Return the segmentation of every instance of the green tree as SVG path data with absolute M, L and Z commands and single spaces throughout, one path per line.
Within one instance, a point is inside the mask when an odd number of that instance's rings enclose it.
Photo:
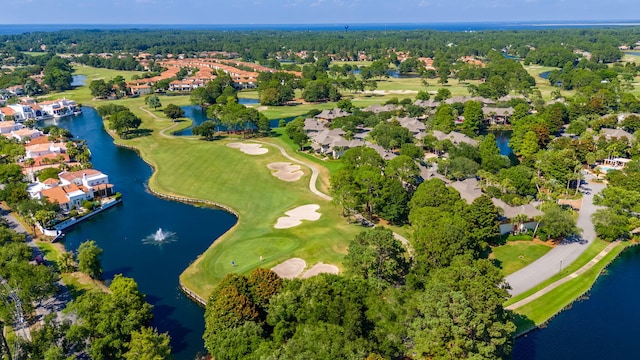
M 154 110 L 162 106 L 161 102 L 158 96 L 156 95 L 150 95 L 145 98 L 145 103 L 150 107 L 154 109 Z
M 299 117 L 291 121 L 287 124 L 285 128 L 285 132 L 294 143 L 299 146 L 299 149 L 302 150 L 309 139 L 304 129 L 304 117 Z
M 106 98 L 111 94 L 112 90 L 103 79 L 97 79 L 99 80 L 94 80 L 89 84 L 89 88 L 92 96 L 102 99 Z
M 178 106 L 174 104 L 168 104 L 164 109 L 163 111 L 167 117 L 174 121 L 179 118 L 184 117 L 184 110 Z
M 80 271 L 88 275 L 94 279 L 100 279 L 102 275 L 102 267 L 100 259 L 100 255 L 102 254 L 103 250 L 96 245 L 95 241 L 89 240 L 80 244 L 78 248 L 78 253 L 77 257 L 78 261 L 78 267 Z
M 58 91 L 61 91 L 71 89 L 72 75 L 73 69 L 69 63 L 69 61 L 58 56 L 53 56 L 46 64 L 43 71 L 44 75 L 43 82 L 48 88 Z
M 155 328 L 147 327 L 143 327 L 138 331 L 131 332 L 131 340 L 128 346 L 129 350 L 124 354 L 124 358 L 128 360 L 163 360 L 171 358 L 171 353 L 170 338 L 168 333 L 159 334 Z
M 500 222 L 499 218 L 500 214 L 500 210 L 494 205 L 490 197 L 485 194 L 475 199 L 469 207 L 465 217 L 470 225 L 471 236 L 479 243 L 481 248 L 485 248 L 486 244 L 493 245 L 499 245 L 498 242 L 500 235 L 500 231 L 499 226 Z
M 347 255 L 344 260 L 345 267 L 349 273 L 362 277 L 376 279 L 394 285 L 398 285 L 402 283 L 409 270 L 409 266 L 408 255 L 406 250 L 400 242 L 394 238 L 392 231 L 384 228 L 377 228 L 360 232 L 350 244 Z
M 484 116 L 482 109 L 482 103 L 475 101 L 469 101 L 464 104 L 464 111 L 463 113 L 464 119 L 462 127 L 468 132 L 477 134 L 482 128 L 482 123 Z
M 101 360 L 124 358 L 131 342 L 132 336 L 135 332 L 143 332 L 142 328 L 149 325 L 152 319 L 152 305 L 145 301 L 145 295 L 140 292 L 137 284 L 132 278 L 128 278 L 118 274 L 114 278 L 109 287 L 109 293 L 98 291 L 87 292 L 81 295 L 70 304 L 70 308 L 83 320 L 72 326 L 72 331 L 77 334 L 83 334 L 91 340 L 88 352 L 92 359 Z M 158 338 L 160 346 L 166 340 Z M 165 350 L 161 348 L 157 350 Z
M 598 209 L 592 216 L 592 220 L 598 237 L 609 242 L 621 239 L 627 239 L 629 236 L 630 226 L 629 217 L 611 208 L 604 209 Z
M 39 223 L 45 228 L 48 228 L 50 224 L 56 217 L 56 212 L 54 211 L 46 210 L 42 209 L 37 211 L 34 216 L 35 220 Z
M 539 220 L 539 231 L 538 229 L 539 237 L 543 240 L 549 239 L 560 240 L 571 235 L 578 234 L 579 230 L 576 225 L 576 221 L 570 212 L 562 209 L 557 205 L 551 204 L 544 209 L 544 215 L 541 216 Z
M 508 166 L 508 159 L 500 155 L 500 153 L 494 133 L 488 133 L 482 141 L 479 146 L 479 153 L 481 160 L 481 168 L 486 171 L 493 173 L 497 172 L 501 169 Z
M 438 89 L 436 94 L 434 98 L 434 100 L 439 101 L 443 101 L 450 98 L 452 95 L 450 90 L 445 88 L 441 88 L 439 89 Z
M 109 116 L 109 128 L 117 132 L 120 137 L 127 138 L 131 130 L 136 129 L 140 126 L 142 122 L 141 119 L 131 112 L 131 111 L 127 109 L 118 112 Z
M 193 127 L 192 132 L 195 135 L 203 136 L 207 141 L 211 141 L 215 139 L 217 131 L 217 125 L 216 121 L 212 120 L 207 120 L 202 123 Z
M 433 125 L 435 130 L 439 130 L 443 132 L 448 133 L 452 131 L 454 126 L 454 120 L 453 106 L 443 103 L 438 106 L 435 113 L 433 120 Z
M 508 312 L 503 309 L 502 304 L 508 297 L 500 271 L 487 260 L 472 260 L 468 257 L 460 257 L 455 259 L 450 267 L 436 270 L 430 276 L 423 291 L 416 293 L 416 312 L 409 326 L 409 337 L 414 345 L 411 351 L 421 358 L 446 359 L 497 359 L 509 357 L 513 340 L 512 333 L 516 330 Z

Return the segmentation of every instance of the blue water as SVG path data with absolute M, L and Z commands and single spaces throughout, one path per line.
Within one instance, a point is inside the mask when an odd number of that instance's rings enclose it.
M 71 86 L 75 87 L 84 85 L 85 79 L 86 81 L 86 76 L 84 75 L 73 75 L 72 78 Z
M 76 250 L 80 243 L 89 239 L 95 240 L 104 251 L 102 258 L 105 279 L 110 279 L 120 273 L 133 278 L 138 282 L 141 291 L 147 294 L 147 300 L 154 305 L 154 325 L 162 332 L 167 332 L 171 335 L 175 359 L 194 359 L 195 353 L 204 350 L 202 336 L 204 329 L 203 309 L 187 298 L 178 288 L 178 277 L 183 270 L 236 222 L 236 218 L 225 211 L 164 200 L 151 195 L 145 186 L 152 172 L 151 168 L 132 150 L 116 147 L 111 138 L 103 129 L 102 120 L 93 108 L 84 107 L 82 115 L 57 120 L 58 125 L 70 130 L 77 137 L 86 140 L 92 153 L 92 162 L 96 168 L 107 174 L 117 190 L 123 194 L 123 203 L 72 228 L 63 239 L 67 250 Z M 158 228 L 175 233 L 176 241 L 159 246 L 143 243 L 143 239 L 156 232 Z
M 259 99 L 251 98 L 245 98 L 239 97 L 238 99 L 238 103 L 244 105 L 258 105 L 259 103 Z
M 103 30 L 142 29 L 156 30 L 165 29 L 188 30 L 223 30 L 230 31 L 263 30 L 316 31 L 345 31 L 345 23 L 332 24 L 6 24 L 0 25 L 0 35 L 19 34 L 29 32 L 46 32 L 79 29 L 88 30 L 99 29 Z M 582 28 L 624 26 L 636 26 L 640 25 L 637 21 L 583 21 L 579 22 L 573 21 L 534 21 L 532 22 L 444 22 L 422 23 L 349 23 L 349 31 L 374 30 L 414 30 L 463 31 L 504 30 L 530 30 L 560 28 Z
M 199 106 L 194 105 L 192 106 L 184 106 L 180 107 L 184 110 L 186 117 L 192 120 L 192 126 L 186 129 L 174 133 L 174 135 L 179 136 L 189 136 L 193 135 L 192 130 L 193 126 L 196 126 L 201 124 L 208 119 L 206 114 L 206 110 Z
M 551 72 L 552 71 L 546 71 L 539 74 L 540 79 L 541 78 L 546 79 L 548 80 L 549 76 Z
M 537 330 L 517 339 L 514 346 L 513 359 L 520 360 L 591 359 L 638 359 L 640 355 L 640 342 L 637 337 L 640 312 L 636 307 L 640 302 L 640 289 L 637 285 L 640 278 L 640 247 L 635 247 L 624 252 L 608 269 L 605 275 L 598 279 L 587 299 L 576 303 L 569 309 L 556 316 L 545 328 Z
M 513 152 L 509 145 L 509 143 L 511 135 L 511 131 L 497 131 L 493 133 L 496 137 L 496 142 L 499 149 L 501 155 L 508 156 L 514 155 L 513 154 Z

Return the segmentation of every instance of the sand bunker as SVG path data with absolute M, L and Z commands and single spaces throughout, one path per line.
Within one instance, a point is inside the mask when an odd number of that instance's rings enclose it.
M 337 266 L 329 264 L 325 264 L 321 262 L 319 262 L 319 263 L 315 265 L 310 269 L 305 272 L 299 277 L 303 279 L 311 277 L 316 276 L 322 273 L 334 274 L 338 274 L 339 270 Z
M 303 174 L 303 171 L 300 170 L 300 166 L 285 162 L 278 162 L 274 163 L 271 163 L 266 166 L 271 170 L 273 170 L 272 175 L 284 181 L 291 182 L 299 180 Z
M 235 142 L 227 144 L 228 147 L 240 149 L 239 150 L 246 154 L 253 155 L 260 155 L 264 154 L 268 152 L 268 148 L 262 148 L 262 144 L 250 144 L 238 142 Z
M 277 229 L 282 229 L 294 227 L 300 225 L 302 222 L 302 220 L 307 220 L 314 221 L 318 220 L 322 215 L 316 211 L 321 207 L 316 204 L 310 204 L 308 205 L 304 205 L 288 211 L 284 214 L 288 216 L 278 218 L 277 222 L 273 227 Z
M 302 272 L 306 266 L 306 262 L 302 259 L 298 258 L 291 258 L 279 264 L 271 269 L 282 278 L 291 279 L 298 277 Z

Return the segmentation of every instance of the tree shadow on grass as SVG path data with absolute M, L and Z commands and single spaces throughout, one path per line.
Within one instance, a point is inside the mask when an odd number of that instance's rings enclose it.
M 152 130 L 148 129 L 137 129 L 130 131 L 127 135 L 127 139 L 131 139 L 141 137 L 149 136 L 152 134 Z
M 513 336 L 519 336 L 524 334 L 536 328 L 535 322 L 526 316 L 518 313 L 512 312 L 512 321 L 516 326 L 516 330 Z

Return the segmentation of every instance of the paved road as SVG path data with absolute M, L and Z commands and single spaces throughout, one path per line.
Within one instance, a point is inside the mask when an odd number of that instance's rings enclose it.
M 612 242 L 588 263 L 583 266 L 578 270 L 551 284 L 531 295 L 515 303 L 504 308 L 508 310 L 514 310 L 523 306 L 543 296 L 563 284 L 583 274 L 594 266 L 619 244 L 618 242 Z
M 587 181 L 595 178 L 589 174 L 586 177 L 587 182 L 583 182 L 580 189 L 583 194 L 583 201 L 577 222 L 577 226 L 582 229 L 582 235 L 570 239 L 566 239 L 542 257 L 524 268 L 506 277 L 506 281 L 510 284 L 511 288 L 508 292 L 514 296 L 522 293 L 530 289 L 551 277 L 559 273 L 562 268 L 565 268 L 578 258 L 596 238 L 595 230 L 591 220 L 591 216 L 599 207 L 593 205 L 593 197 L 603 189 L 606 185 Z

